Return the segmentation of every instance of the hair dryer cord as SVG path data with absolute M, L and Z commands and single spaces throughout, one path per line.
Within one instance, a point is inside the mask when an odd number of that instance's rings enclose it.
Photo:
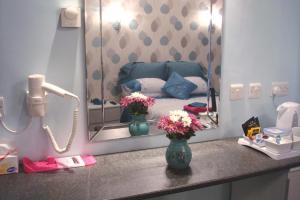
M 47 125 L 43 125 L 43 128 L 45 132 L 50 138 L 52 144 L 56 152 L 61 154 L 66 152 L 69 151 L 70 148 L 74 138 L 77 131 L 77 126 L 79 114 L 79 106 L 80 102 L 78 97 L 74 95 L 69 95 L 70 97 L 75 98 L 77 102 L 77 106 L 75 110 L 73 112 L 73 122 L 71 134 L 69 136 L 68 141 L 65 147 L 63 148 L 59 147 L 59 146 L 56 141 L 50 127 Z
M 30 116 L 30 119 L 28 123 L 23 129 L 19 130 L 14 130 L 8 127 L 1 116 L 0 115 L 0 120 L 1 124 L 3 127 L 5 129 L 9 132 L 15 134 L 19 134 L 23 132 L 29 128 L 31 126 L 32 122 L 32 118 Z

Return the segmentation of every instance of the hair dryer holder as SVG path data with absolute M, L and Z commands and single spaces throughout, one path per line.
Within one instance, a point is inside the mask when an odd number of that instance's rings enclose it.
M 61 88 L 49 83 L 45 82 L 45 76 L 38 74 L 33 74 L 28 77 L 28 84 L 27 101 L 28 111 L 31 116 L 36 117 L 44 117 L 46 113 L 47 105 L 47 93 L 52 93 L 62 97 L 68 97 L 76 100 L 77 105 L 73 113 L 73 122 L 71 134 L 69 136 L 67 144 L 64 148 L 60 148 L 56 141 L 52 132 L 49 126 L 43 123 L 43 129 L 49 137 L 54 148 L 57 153 L 64 153 L 68 151 L 71 145 L 77 129 L 78 116 L 80 100 L 77 96 Z

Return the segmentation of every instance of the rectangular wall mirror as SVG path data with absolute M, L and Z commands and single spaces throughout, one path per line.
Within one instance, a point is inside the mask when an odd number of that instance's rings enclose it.
M 160 117 L 167 114 L 173 110 L 185 110 L 197 116 L 206 129 L 217 128 L 219 119 L 218 119 L 221 71 L 221 45 L 223 0 L 89 0 L 85 0 L 85 31 L 86 53 L 87 85 L 87 108 L 89 136 L 90 140 L 95 142 L 100 141 L 127 138 L 139 135 L 130 133 L 128 127 L 133 120 L 129 112 L 120 106 L 120 99 L 135 92 L 155 98 L 155 104 L 149 108 L 149 113 L 145 116 L 149 126 L 149 132 L 140 135 L 157 135 L 164 132 L 157 129 L 156 124 Z M 181 91 L 184 81 L 192 82 L 196 87 L 191 92 Z M 166 84 L 174 86 L 176 90 L 175 94 L 165 89 Z

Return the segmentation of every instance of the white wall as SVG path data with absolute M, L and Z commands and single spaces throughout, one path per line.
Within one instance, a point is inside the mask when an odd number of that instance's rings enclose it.
M 272 81 L 290 81 L 290 93 L 288 97 L 276 99 L 276 104 L 287 100 L 300 101 L 300 69 L 300 0 L 225 0 L 225 7 L 223 47 L 221 117 L 221 124 L 220 129 L 203 132 L 191 140 L 196 141 L 235 136 L 239 136 L 241 132 L 241 123 L 253 115 L 258 115 L 264 126 L 270 126 L 274 124 L 276 115 L 270 94 Z M 85 82 L 83 29 L 63 29 L 58 26 L 59 17 L 58 8 L 70 5 L 84 6 L 80 0 L 25 0 L 0 0 L 0 95 L 6 98 L 7 123 L 12 126 L 22 128 L 28 119 L 26 114 L 25 101 L 26 77 L 33 73 L 42 73 L 46 75 L 48 81 L 74 92 L 82 99 L 79 130 L 71 150 L 67 155 L 86 153 L 100 154 L 105 153 L 166 145 L 168 141 L 164 136 L 160 136 L 113 141 L 89 144 L 87 139 L 85 97 Z M 54 154 L 46 136 L 42 134 L 39 120 L 35 119 L 31 128 L 19 136 L 11 136 L 0 128 L 0 141 L 14 143 L 18 148 L 21 156 L 28 156 L 33 159 L 38 159 Z M 49 98 L 50 106 L 50 112 L 47 121 L 53 128 L 61 142 L 66 138 L 66 133 L 71 127 L 71 106 L 58 98 Z M 263 83 L 263 95 L 261 99 L 255 100 L 245 99 L 241 101 L 229 102 L 229 84 L 234 83 L 242 83 L 246 84 L 257 81 Z

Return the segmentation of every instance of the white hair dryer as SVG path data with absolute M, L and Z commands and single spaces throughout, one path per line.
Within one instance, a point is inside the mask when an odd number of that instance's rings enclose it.
M 75 135 L 77 127 L 79 108 L 80 100 L 77 96 L 61 88 L 52 84 L 45 82 L 45 76 L 38 74 L 33 74 L 28 77 L 28 85 L 27 100 L 28 110 L 30 115 L 36 117 L 44 117 L 46 113 L 47 97 L 47 92 L 55 94 L 62 97 L 76 99 L 77 105 L 73 113 L 73 123 L 72 130 L 67 143 L 64 148 L 60 148 L 57 143 L 49 126 L 43 124 L 43 128 L 45 132 L 50 138 L 56 152 L 60 153 L 64 153 L 68 151 L 71 145 Z

